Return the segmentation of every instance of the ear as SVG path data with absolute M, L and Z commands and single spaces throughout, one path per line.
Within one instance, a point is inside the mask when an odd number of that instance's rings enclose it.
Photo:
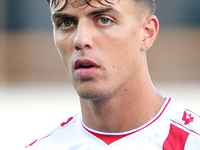
M 147 17 L 145 20 L 143 28 L 144 30 L 144 34 L 141 46 L 141 50 L 143 51 L 147 51 L 153 44 L 157 36 L 159 28 L 159 23 L 157 17 L 154 15 L 150 15 L 152 16 Z

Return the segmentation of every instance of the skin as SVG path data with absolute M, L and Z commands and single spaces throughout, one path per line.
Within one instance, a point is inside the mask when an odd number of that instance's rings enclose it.
M 137 14 L 138 10 L 137 10 L 133 1 L 121 0 L 112 0 L 113 5 L 104 6 L 93 1 L 92 4 L 95 8 L 89 6 L 83 9 L 75 8 L 68 4 L 63 10 L 58 12 L 51 8 L 52 17 L 54 29 L 54 36 L 55 44 L 60 54 L 68 77 L 76 90 L 80 98 L 83 122 L 89 127 L 96 130 L 106 132 L 122 132 L 134 129 L 144 124 L 157 114 L 161 107 L 165 99 L 154 89 L 148 71 L 146 56 L 146 51 L 150 48 L 157 36 L 159 26 L 157 18 L 146 11 L 141 15 Z M 74 68 L 74 65 L 77 60 L 89 60 L 99 65 L 94 74 L 88 77 L 82 77 L 78 76 Z M 69 17 L 75 21 L 66 22 L 66 17 L 63 18 L 63 15 L 71 16 Z M 98 13 L 97 10 L 108 10 L 104 12 Z M 63 4 L 59 4 L 58 9 Z M 68 2 L 73 2 L 72 0 Z

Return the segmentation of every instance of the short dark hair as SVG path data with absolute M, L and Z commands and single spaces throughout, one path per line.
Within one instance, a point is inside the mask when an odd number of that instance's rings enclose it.
M 148 10 L 151 15 L 155 14 L 156 6 L 155 0 L 133 0 L 136 4 L 140 4 L 137 6 L 141 6 L 142 8 L 144 7 Z M 94 7 L 91 3 L 93 0 L 73 0 L 75 1 L 70 4 L 73 5 L 75 7 L 86 6 L 84 7 L 90 6 Z M 58 5 L 60 2 L 60 0 L 47 0 L 48 4 L 55 9 Z M 101 4 L 103 5 L 107 5 L 104 3 L 103 2 L 103 1 L 107 3 L 108 4 L 114 4 L 108 1 L 110 0 L 94 0 L 96 1 Z M 61 11 L 68 3 L 68 0 L 65 0 L 65 2 L 63 6 L 57 11 Z

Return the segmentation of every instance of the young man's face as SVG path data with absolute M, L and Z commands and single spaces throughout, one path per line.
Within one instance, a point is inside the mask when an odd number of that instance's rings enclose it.
M 92 2 L 93 7 L 89 6 L 83 9 L 81 9 L 85 6 L 76 8 L 71 6 L 70 4 L 74 0 L 69 0 L 69 4 L 61 11 L 57 12 L 53 8 L 51 11 L 53 16 L 54 30 L 54 38 L 56 46 L 61 56 L 65 69 L 70 80 L 81 98 L 86 99 L 95 100 L 112 96 L 116 92 L 119 90 L 126 90 L 126 86 L 135 78 L 141 67 L 141 63 L 144 56 L 141 50 L 141 44 L 143 39 L 144 33 L 143 23 L 144 19 L 138 19 L 138 15 L 136 9 L 132 0 L 112 0 L 113 5 L 104 2 L 107 6 L 102 5 L 96 2 Z M 63 4 L 59 4 L 58 9 Z

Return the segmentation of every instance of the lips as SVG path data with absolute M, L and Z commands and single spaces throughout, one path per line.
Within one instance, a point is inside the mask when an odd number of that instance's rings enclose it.
M 79 60 L 75 61 L 74 66 L 75 72 L 77 75 L 78 76 L 82 78 L 88 78 L 93 76 L 100 67 L 94 62 L 86 59 L 80 60 L 82 59 L 77 59 Z

